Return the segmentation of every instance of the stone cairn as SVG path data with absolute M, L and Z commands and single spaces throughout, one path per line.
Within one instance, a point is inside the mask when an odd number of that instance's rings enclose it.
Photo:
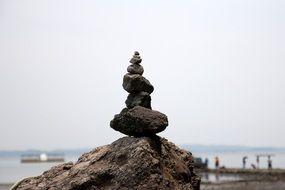
M 139 52 L 135 51 L 133 56 L 130 61 L 131 65 L 129 65 L 127 69 L 128 73 L 124 75 L 123 80 L 123 87 L 129 94 L 126 101 L 125 101 L 127 108 L 124 108 L 119 114 L 115 115 L 114 119 L 110 123 L 110 125 L 113 129 L 130 136 L 152 136 L 162 131 L 166 128 L 168 124 L 168 120 L 166 115 L 157 111 L 152 110 L 151 105 L 151 99 L 150 95 L 154 90 L 154 88 L 148 80 L 141 75 L 145 72 L 143 68 L 140 64 L 142 61 Z
M 200 178 L 195 174 L 194 169 L 193 158 L 190 152 L 180 149 L 172 143 L 156 135 L 167 127 L 168 123 L 167 116 L 157 111 L 151 110 L 151 99 L 150 95 L 154 89 L 150 82 L 142 76 L 144 71 L 141 65 L 141 59 L 138 52 L 135 52 L 134 57 L 129 61 L 133 64 L 127 68 L 128 73 L 123 77 L 123 87 L 129 94 L 126 101 L 126 107 L 119 114 L 115 115 L 110 124 L 112 128 L 122 133 L 133 137 L 123 137 L 108 145 L 102 146 L 82 155 L 76 163 L 69 162 L 61 165 L 55 166 L 41 175 L 36 177 L 28 177 L 14 184 L 11 190 L 56 190 L 60 189 L 69 190 L 91 190 L 95 189 L 130 190 L 151 190 L 155 189 L 160 190 L 172 190 L 176 189 L 183 190 L 200 190 Z

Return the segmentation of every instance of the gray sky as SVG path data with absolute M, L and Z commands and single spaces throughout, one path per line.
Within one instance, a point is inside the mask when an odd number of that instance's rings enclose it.
M 123 135 L 111 129 L 108 122 L 125 106 L 124 102 L 128 94 L 122 87 L 122 79 L 134 51 L 138 50 L 141 54 L 145 71 L 144 75 L 155 87 L 152 97 L 152 108 L 168 115 L 169 127 L 160 134 L 175 143 L 244 145 L 253 146 L 285 146 L 284 132 L 285 118 L 285 0 L 187 0 L 171 1 L 159 0 L 155 1 L 147 0 L 106 0 L 102 1 L 88 0 L 81 1 L 67 0 L 0 0 L 0 150 L 37 148 L 46 149 L 92 147 L 110 143 Z

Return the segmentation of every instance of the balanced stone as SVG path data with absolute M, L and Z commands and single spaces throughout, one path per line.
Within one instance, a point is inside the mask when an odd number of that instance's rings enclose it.
M 144 71 L 143 67 L 139 64 L 131 64 L 133 65 L 129 65 L 127 69 L 127 71 L 131 74 L 137 74 L 142 75 Z
M 129 94 L 126 101 L 125 100 L 126 105 L 128 108 L 132 108 L 136 106 L 140 106 L 151 109 L 151 98 L 149 93 L 145 92 L 141 92 L 137 93 L 133 93 Z
M 150 95 L 153 92 L 154 88 L 147 79 L 142 76 L 138 74 L 128 74 L 128 73 L 124 75 L 123 81 L 123 85 L 122 85 L 125 90 L 130 93 L 141 92 L 141 91 L 148 92 Z
M 136 106 L 135 108 L 129 109 L 126 108 L 122 110 L 120 114 L 115 115 L 114 119 L 110 122 L 110 125 L 113 129 L 118 131 L 124 134 L 137 137 L 144 136 L 151 136 L 164 130 L 168 125 L 168 120 L 166 115 L 157 111 L 155 111 L 140 106 Z

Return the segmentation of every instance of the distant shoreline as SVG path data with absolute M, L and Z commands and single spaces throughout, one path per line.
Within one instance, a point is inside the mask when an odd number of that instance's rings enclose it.
M 217 173 L 226 174 L 224 173 L 233 174 L 249 174 L 253 175 L 260 174 L 274 176 L 281 176 L 285 178 L 285 169 L 278 169 L 280 168 L 272 169 L 250 169 L 232 168 L 227 168 L 223 169 L 210 169 L 204 170 L 211 173 Z
M 254 153 L 267 152 L 285 153 L 285 147 L 255 147 L 247 146 L 225 145 L 209 145 L 189 144 L 178 144 L 178 146 L 186 150 L 197 153 L 235 153 L 250 152 Z M 75 155 L 82 154 L 86 152 L 88 152 L 94 148 L 90 147 L 88 148 L 65 149 L 43 150 L 39 149 L 17 150 L 0 150 L 0 156 L 19 156 L 22 154 L 36 154 L 43 153 L 43 152 L 52 154 L 63 153 L 67 155 Z

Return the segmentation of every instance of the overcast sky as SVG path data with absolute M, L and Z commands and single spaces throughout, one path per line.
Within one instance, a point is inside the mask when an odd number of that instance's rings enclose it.
M 155 91 L 151 94 L 153 109 L 165 113 L 169 120 L 169 127 L 160 134 L 176 144 L 215 144 L 261 146 L 285 146 L 285 0 L 180 0 L 176 1 L 156 0 L 77 0 L 0 0 L 0 149 L 4 150 L 37 148 L 46 149 L 94 147 L 110 143 L 123 135 L 109 127 L 110 120 L 125 107 L 124 102 L 128 94 L 122 87 L 122 79 L 134 50 L 139 51 L 143 60 L 142 64 L 145 70 L 144 76 L 154 85 Z

